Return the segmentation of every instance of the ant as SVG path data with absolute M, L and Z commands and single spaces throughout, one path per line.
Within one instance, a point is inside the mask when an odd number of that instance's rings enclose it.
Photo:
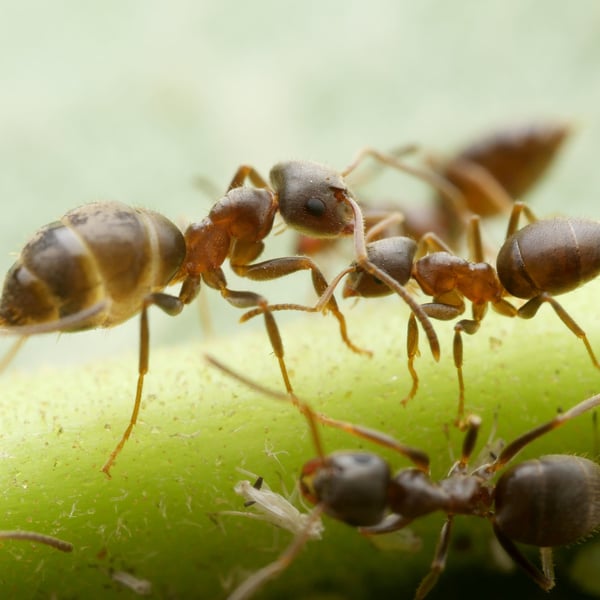
M 57 550 L 67 553 L 73 550 L 72 544 L 52 536 L 30 531 L 16 530 L 10 531 L 0 531 L 0 539 L 7 539 L 28 541 L 43 544 L 51 547 Z
M 425 162 L 440 178 L 453 186 L 462 196 L 462 203 L 450 202 L 447 194 L 438 194 L 429 206 L 400 205 L 395 208 L 404 215 L 404 220 L 393 235 L 405 235 L 417 239 L 433 231 L 453 249 L 460 245 L 469 213 L 488 218 L 510 213 L 515 198 L 521 200 L 546 173 L 570 132 L 570 128 L 563 123 L 548 121 L 507 126 L 484 135 L 470 143 L 452 157 L 445 159 L 430 155 L 425 157 Z M 318 253 L 336 240 L 320 240 L 301 236 L 296 247 L 297 252 L 312 255 Z M 375 224 L 384 215 L 389 214 L 390 210 L 360 204 L 367 224 Z M 417 151 L 416 146 L 401 148 L 398 152 Z
M 439 358 L 439 342 L 427 315 L 402 286 L 383 270 L 370 261 L 366 252 L 362 212 L 343 179 L 368 155 L 387 165 L 412 172 L 395 158 L 367 148 L 342 173 L 308 161 L 289 161 L 276 164 L 270 171 L 271 188 L 252 166 L 244 165 L 238 168 L 224 197 L 217 201 L 205 219 L 188 227 L 184 234 L 168 219 L 156 212 L 115 202 L 97 202 L 68 211 L 61 219 L 37 230 L 7 274 L 0 302 L 0 323 L 6 333 L 20 336 L 0 365 L 0 370 L 10 361 L 29 335 L 60 331 L 70 332 L 117 325 L 140 313 L 140 342 L 137 384 L 133 410 L 125 432 L 101 469 L 107 476 L 129 437 L 138 417 L 145 375 L 148 371 L 149 355 L 148 307 L 155 305 L 171 316 L 177 315 L 199 294 L 201 282 L 219 291 L 228 302 L 238 308 L 256 307 L 261 314 L 288 393 L 295 398 L 286 367 L 282 340 L 267 300 L 255 292 L 230 290 L 222 266 L 227 259 L 236 275 L 254 280 L 271 280 L 301 270 L 311 270 L 313 288 L 320 296 L 327 288 L 327 282 L 313 260 L 308 257 L 285 257 L 254 263 L 264 249 L 264 238 L 270 233 L 277 211 L 289 226 L 314 236 L 335 237 L 353 235 L 356 261 L 365 271 L 377 277 L 405 300 L 425 330 L 433 356 Z M 355 346 L 347 336 L 345 319 L 331 293 L 322 304 L 322 312 L 331 312 L 338 320 L 342 339 L 352 351 L 371 354 Z M 432 183 L 453 198 L 453 189 L 431 176 Z M 164 293 L 166 286 L 182 283 L 178 296 Z M 247 178 L 255 187 L 243 185 Z
M 250 597 L 265 583 L 287 568 L 308 540 L 308 529 L 323 513 L 358 529 L 360 533 L 370 536 L 397 531 L 419 518 L 438 511 L 446 514 L 430 569 L 417 589 L 415 598 L 422 599 L 431 591 L 445 567 L 454 517 L 460 515 L 485 518 L 490 521 L 495 537 L 506 552 L 542 590 L 548 591 L 555 585 L 551 548 L 573 543 L 595 531 L 600 525 L 600 465 L 580 456 L 555 454 L 527 460 L 505 469 L 518 453 L 534 441 L 579 416 L 600 406 L 600 393 L 589 398 L 511 441 L 489 462 L 470 471 L 469 462 L 477 442 L 481 419 L 473 414 L 468 419 L 460 459 L 452 466 L 447 477 L 437 481 L 431 480 L 428 455 L 421 450 L 396 442 L 385 434 L 347 423 L 345 429 L 362 437 L 365 430 L 369 432 L 369 439 L 389 448 L 394 448 L 415 465 L 392 475 L 390 465 L 378 455 L 370 452 L 340 451 L 328 455 L 324 453 L 316 424 L 322 418 L 306 402 L 302 402 L 302 411 L 310 426 L 317 457 L 305 463 L 300 474 L 300 491 L 315 507 L 308 517 L 307 527 L 275 561 L 255 573 L 238 587 L 229 598 L 239 600 Z M 210 363 L 255 390 L 281 400 L 289 400 L 285 395 L 259 385 L 210 357 L 206 357 Z M 528 560 L 517 547 L 516 543 L 540 547 L 541 570 Z M 491 479 L 498 474 L 498 479 L 494 484 Z
M 462 191 L 470 211 L 483 217 L 496 215 L 511 210 L 513 198 L 520 199 L 529 192 L 547 171 L 570 132 L 571 128 L 561 122 L 540 122 L 508 126 L 485 135 L 469 144 L 454 156 L 445 162 L 434 158 L 430 159 L 432 166 L 439 174 L 452 183 Z M 501 192 L 493 193 L 495 184 L 501 186 Z
M 457 257 L 446 244 L 433 233 L 424 235 L 418 243 L 410 238 L 400 236 L 369 242 L 366 247 L 371 262 L 384 269 L 403 286 L 413 279 L 425 294 L 432 297 L 432 302 L 420 305 L 429 318 L 440 320 L 452 320 L 465 312 L 465 299 L 471 302 L 472 318 L 462 319 L 454 325 L 453 356 L 457 373 L 459 392 L 457 426 L 464 427 L 463 334 L 474 335 L 478 330 L 490 304 L 498 314 L 510 317 L 533 318 L 543 303 L 550 304 L 560 319 L 584 344 L 594 366 L 600 367 L 586 334 L 554 297 L 574 289 L 595 278 L 600 272 L 600 252 L 597 248 L 600 235 L 600 223 L 589 220 L 560 218 L 537 220 L 531 209 L 521 202 L 515 202 L 510 217 L 505 240 L 498 253 L 495 268 L 485 261 L 478 217 L 473 215 L 469 221 L 469 239 L 473 261 Z M 344 297 L 377 297 L 389 294 L 389 290 L 354 262 L 334 279 L 315 307 L 271 305 L 271 311 L 290 309 L 312 312 L 322 310 L 322 304 L 344 276 L 348 275 L 343 292 Z M 417 394 L 419 379 L 413 364 L 418 352 L 418 329 L 412 314 L 408 320 L 407 343 L 408 369 L 412 379 L 412 389 L 402 401 L 404 405 Z M 519 309 L 504 298 L 508 295 L 527 300 Z M 530 223 L 519 230 L 519 222 L 522 212 Z M 255 316 L 251 310 L 243 319 Z

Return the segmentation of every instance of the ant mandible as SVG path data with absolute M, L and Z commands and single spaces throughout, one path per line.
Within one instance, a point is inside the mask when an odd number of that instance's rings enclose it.
M 378 277 L 406 301 L 425 329 L 433 355 L 439 358 L 439 342 L 426 314 L 400 284 L 369 260 L 366 252 L 362 214 L 343 179 L 369 154 L 385 164 L 404 169 L 398 160 L 366 148 L 342 174 L 316 163 L 297 161 L 280 163 L 271 170 L 272 189 L 253 167 L 241 166 L 232 180 L 226 195 L 215 204 L 205 219 L 188 227 L 184 235 L 172 222 L 154 211 L 133 208 L 117 202 L 97 202 L 67 212 L 61 219 L 38 230 L 7 274 L 0 302 L 0 326 L 6 327 L 3 332 L 21 336 L 0 365 L 4 368 L 29 335 L 60 331 L 70 332 L 117 325 L 140 313 L 140 345 L 136 393 L 130 421 L 121 438 L 101 469 L 107 476 L 130 435 L 138 417 L 145 375 L 148 371 L 149 345 L 148 306 L 155 305 L 174 317 L 198 295 L 202 281 L 219 292 L 232 305 L 240 308 L 259 307 L 288 392 L 294 398 L 284 359 L 283 346 L 277 325 L 264 297 L 253 292 L 229 290 L 221 265 L 227 260 L 238 275 L 255 280 L 275 279 L 305 268 L 311 270 L 313 286 L 319 295 L 327 289 L 327 283 L 315 263 L 309 257 L 287 257 L 251 264 L 263 251 L 265 237 L 270 233 L 276 212 L 280 213 L 288 225 L 313 235 L 336 237 L 353 234 L 357 262 L 366 271 Z M 322 311 L 331 312 L 338 320 L 343 341 L 355 352 L 363 352 L 347 337 L 345 320 L 331 294 L 322 303 Z M 181 289 L 177 296 L 162 292 L 166 287 L 181 282 Z M 439 184 L 440 189 L 452 196 L 452 187 Z M 248 178 L 256 187 L 243 186 Z
M 358 529 L 362 534 L 371 536 L 400 530 L 418 518 L 439 511 L 446 514 L 430 569 L 417 589 L 415 598 L 423 599 L 434 586 L 445 567 L 454 517 L 458 515 L 486 518 L 490 521 L 496 538 L 507 553 L 543 590 L 550 590 L 555 584 L 552 559 L 552 548 L 573 543 L 595 531 L 600 525 L 600 465 L 580 456 L 555 454 L 527 460 L 504 470 L 519 452 L 534 441 L 579 416 L 600 406 L 600 393 L 589 398 L 511 441 L 492 461 L 469 472 L 469 461 L 476 445 L 481 419 L 473 414 L 468 419 L 460 459 L 452 466 L 447 477 L 436 482 L 429 475 L 429 456 L 419 449 L 404 445 L 383 433 L 348 423 L 336 422 L 340 428 L 395 450 L 410 460 L 416 467 L 402 469 L 393 476 L 388 462 L 372 452 L 340 451 L 325 455 L 316 424 L 323 416 L 314 412 L 306 402 L 301 402 L 303 413 L 308 421 L 318 457 L 304 463 L 300 478 L 300 489 L 305 498 L 315 505 L 306 525 L 280 557 L 248 578 L 230 595 L 229 600 L 241 600 L 250 597 L 264 584 L 289 566 L 307 541 L 309 528 L 323 513 Z M 210 356 L 209 362 L 253 389 L 277 399 L 287 400 L 286 396 L 264 387 L 223 365 Z M 517 547 L 516 543 L 540 547 L 541 570 L 528 560 Z M 495 484 L 491 480 L 497 473 L 499 477 Z

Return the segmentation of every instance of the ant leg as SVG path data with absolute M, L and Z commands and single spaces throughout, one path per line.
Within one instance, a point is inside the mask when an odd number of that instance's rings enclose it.
M 273 351 L 277 359 L 286 390 L 290 397 L 293 404 L 297 405 L 298 401 L 295 395 L 292 387 L 284 357 L 284 351 L 283 344 L 279 330 L 267 300 L 262 296 L 253 292 L 247 291 L 235 291 L 228 288 L 225 276 L 221 269 L 215 269 L 215 270 L 204 273 L 203 278 L 206 284 L 220 292 L 223 298 L 233 306 L 242 309 L 256 307 L 257 313 L 263 315 L 265 325 Z
M 439 341 L 430 321 L 421 307 L 410 295 L 405 288 L 386 272 L 369 260 L 366 247 L 364 233 L 364 220 L 360 207 L 351 196 L 344 196 L 352 210 L 354 217 L 354 229 L 355 263 L 365 271 L 381 281 L 400 296 L 409 307 L 422 326 L 427 336 L 431 351 L 435 361 L 439 360 L 440 352 Z M 321 302 L 332 294 L 340 279 L 336 278 L 323 293 Z
M 452 528 L 453 518 L 450 514 L 442 527 L 435 552 L 434 557 L 428 573 L 421 582 L 415 594 L 415 600 L 421 600 L 428 594 L 435 585 L 440 575 L 445 568 L 449 547 L 450 537 Z
M 261 176 L 255 168 L 249 165 L 241 165 L 236 171 L 228 187 L 227 192 L 234 188 L 241 187 L 244 185 L 246 180 L 249 179 L 252 183 L 254 185 L 259 188 L 265 188 L 270 189 L 270 187 L 266 180 Z
M 487 303 L 483 304 L 472 304 L 473 319 L 464 319 L 458 322 L 454 328 L 455 331 L 453 343 L 453 355 L 458 379 L 459 389 L 458 412 L 456 422 L 457 427 L 463 430 L 466 426 L 464 419 L 464 381 L 462 368 L 463 362 L 463 349 L 462 332 L 471 335 L 476 333 L 480 327 L 481 321 L 487 309 Z
M 429 232 L 422 235 L 418 242 L 417 250 L 415 254 L 415 260 L 416 260 L 430 253 L 439 252 L 446 252 L 449 254 L 454 254 L 450 247 L 436 234 L 433 232 Z
M 402 212 L 386 212 L 384 213 L 380 213 L 380 218 L 373 226 L 369 227 L 365 235 L 365 242 L 368 243 L 382 237 L 390 237 L 390 233 L 387 231 L 391 226 L 404 224 L 405 218 Z M 369 219 L 375 215 L 373 214 L 369 213 Z
M 471 198 L 470 208 L 474 213 L 482 214 L 482 207 L 485 214 L 509 214 L 514 204 L 514 200 L 506 190 L 488 170 L 480 165 L 470 160 L 462 158 L 453 160 L 445 165 L 443 175 L 463 191 L 466 198 Z
M 73 548 L 72 544 L 52 536 L 30 531 L 15 530 L 13 531 L 0 531 L 0 539 L 24 540 L 43 544 L 51 547 L 63 552 L 71 552 Z
M 509 221 L 506 235 L 505 239 L 507 239 L 517 231 L 520 217 L 521 213 L 524 213 L 528 221 L 531 223 L 535 222 L 537 219 L 531 209 L 523 202 L 518 201 L 514 203 L 514 204 Z
M 554 587 L 555 581 L 555 575 L 553 557 L 553 551 L 551 547 L 540 547 L 540 556 L 542 568 L 542 571 L 547 580 L 551 582 L 551 587 Z
M 588 411 L 600 406 L 600 394 L 597 394 L 577 404 L 566 412 L 559 414 L 549 421 L 532 429 L 506 445 L 495 461 L 478 469 L 477 473 L 481 472 L 482 476 L 486 474 L 490 475 L 502 468 L 519 452 L 526 446 L 538 438 L 555 429 L 572 419 Z
M 0 373 L 4 372 L 4 371 L 9 365 L 15 357 L 26 341 L 29 336 L 21 336 L 14 342 L 9 349 L 5 354 L 0 361 Z
M 448 478 L 458 472 L 466 473 L 467 467 L 476 444 L 479 430 L 482 422 L 480 417 L 476 415 L 469 415 L 466 420 L 466 432 L 463 442 L 460 460 L 451 468 Z
M 299 398 L 294 397 L 296 405 L 308 420 L 316 450 L 320 458 L 325 458 L 325 456 L 316 423 L 320 422 L 326 425 L 334 427 L 356 436 L 373 442 L 396 451 L 410 460 L 423 472 L 428 473 L 430 461 L 428 455 L 419 449 L 404 445 L 391 436 L 377 430 L 328 417 L 321 413 L 316 413 L 309 404 Z M 228 375 L 260 393 L 267 395 L 275 399 L 289 402 L 291 397 L 263 386 L 225 365 L 211 356 L 205 354 L 205 360 Z
M 341 173 L 342 177 L 345 177 L 355 169 L 365 158 L 370 157 L 378 162 L 410 175 L 425 182 L 436 190 L 441 196 L 447 200 L 452 210 L 458 219 L 465 219 L 470 213 L 465 198 L 459 189 L 446 179 L 430 169 L 424 169 L 408 165 L 398 160 L 397 156 L 381 152 L 373 148 L 367 147 L 361 150 L 350 165 L 347 166 Z
M 365 156 L 360 157 L 362 153 L 355 158 L 354 163 L 345 169 L 351 177 L 351 184 L 353 188 L 364 185 L 374 179 L 387 165 L 379 161 L 373 162 L 362 170 L 357 176 L 355 169 Z M 418 145 L 410 143 L 387 150 L 387 155 L 399 158 L 408 155 L 417 153 L 420 149 Z
M 550 304 L 557 315 L 562 321 L 577 337 L 583 341 L 591 360 L 595 367 L 600 369 L 600 365 L 590 344 L 586 334 L 558 302 L 548 293 L 542 293 L 528 301 L 518 309 L 517 315 L 522 318 L 529 319 L 535 316 L 542 303 L 546 302 Z
M 472 261 L 478 263 L 484 262 L 484 256 L 480 225 L 480 217 L 477 215 L 473 215 L 469 220 L 467 237 Z
M 554 587 L 554 579 L 547 576 L 547 565 L 542 557 L 542 561 L 545 571 L 543 573 L 524 556 L 517 547 L 512 540 L 503 534 L 498 527 L 494 519 L 492 518 L 493 529 L 497 539 L 503 548 L 516 564 L 524 570 L 544 591 L 548 591 Z
M 323 512 L 323 505 L 317 505 L 308 516 L 305 528 L 293 539 L 291 543 L 281 555 L 276 560 L 252 574 L 236 589 L 228 596 L 228 600 L 244 600 L 251 597 L 268 581 L 276 577 L 286 569 L 294 560 L 307 542 L 311 535 L 311 531 Z
M 413 399 L 418 390 L 419 380 L 418 375 L 414 367 L 414 363 L 415 357 L 419 356 L 418 339 L 419 334 L 414 314 L 411 313 L 408 323 L 407 330 L 407 367 L 412 380 L 412 386 L 407 395 L 401 400 L 401 404 L 405 406 L 409 400 Z
M 412 387 L 408 394 L 401 402 L 404 405 L 416 395 L 419 381 L 417 372 L 414 367 L 414 361 L 415 357 L 420 355 L 418 344 L 418 331 L 414 314 L 410 315 L 407 330 L 407 367 L 412 379 Z M 461 298 L 455 298 L 449 294 L 445 299 L 450 303 L 440 302 L 427 303 L 420 306 L 427 316 L 439 320 L 451 320 L 464 312 L 464 305 Z M 456 302 L 459 304 L 451 304 L 450 302 Z
M 401 530 L 410 524 L 414 519 L 410 518 L 410 519 L 402 515 L 391 513 L 386 516 L 380 523 L 372 526 L 358 528 L 359 533 L 366 536 L 378 535 L 390 533 Z
M 156 305 L 169 315 L 174 316 L 180 313 L 184 306 L 184 302 L 178 297 L 163 293 L 154 293 L 147 297 L 144 301 L 141 312 L 140 323 L 140 345 L 138 371 L 138 377 L 133 410 L 130 417 L 130 421 L 123 434 L 120 440 L 107 459 L 101 470 L 110 478 L 110 471 L 117 457 L 123 448 L 129 438 L 138 418 L 142 395 L 144 378 L 148 371 L 149 361 L 149 340 L 148 307 L 152 305 Z
M 256 281 L 270 280 L 286 276 L 301 270 L 310 270 L 313 287 L 317 295 L 321 297 L 328 287 L 327 282 L 316 264 L 310 257 L 285 257 L 247 265 L 243 264 L 231 264 L 232 270 L 238 275 Z M 372 355 L 370 351 L 358 347 L 348 337 L 345 317 L 339 309 L 335 296 L 331 295 L 321 309 L 325 313 L 329 311 L 338 320 L 342 340 L 353 352 L 361 354 Z M 289 304 L 287 310 L 295 310 L 298 305 Z M 287 305 L 277 305 L 277 310 L 282 310 Z M 244 316 L 243 321 L 254 315 Z M 308 309 L 302 308 L 308 312 L 318 312 Z

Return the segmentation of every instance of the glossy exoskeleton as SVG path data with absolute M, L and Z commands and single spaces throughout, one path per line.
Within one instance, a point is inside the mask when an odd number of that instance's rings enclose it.
M 362 215 L 344 180 L 344 174 L 352 170 L 367 154 L 396 167 L 395 159 L 367 149 L 342 173 L 312 162 L 294 161 L 279 163 L 271 171 L 272 188 L 252 167 L 243 166 L 238 169 L 225 196 L 216 202 L 206 218 L 189 226 L 183 235 L 171 221 L 156 212 L 113 202 L 98 202 L 72 210 L 61 219 L 38 230 L 23 250 L 6 277 L 0 303 L 0 324 L 4 332 L 21 336 L 2 364 L 6 364 L 29 335 L 53 331 L 71 332 L 116 325 L 140 313 L 141 321 L 138 379 L 134 406 L 129 424 L 102 469 L 107 475 L 136 423 L 149 359 L 148 307 L 154 304 L 170 315 L 176 315 L 197 296 L 202 281 L 219 292 L 233 306 L 241 308 L 255 307 L 264 317 L 266 328 L 288 392 L 294 398 L 285 363 L 283 346 L 277 325 L 264 297 L 253 292 L 230 290 L 222 266 L 226 260 L 238 275 L 255 280 L 274 279 L 304 269 L 310 270 L 315 291 L 321 296 L 328 284 L 313 260 L 307 257 L 287 257 L 254 263 L 264 248 L 264 239 L 271 231 L 275 215 L 279 212 L 289 226 L 312 235 L 333 237 L 353 234 L 357 263 L 387 284 L 407 302 L 425 329 L 434 357 L 439 358 L 439 343 L 427 316 L 402 286 L 367 259 Z M 329 295 L 323 302 L 322 310 L 333 314 L 338 320 L 342 338 L 353 351 L 365 352 L 352 344 L 347 335 L 345 321 L 333 296 Z M 164 293 L 166 287 L 181 282 L 178 296 Z M 255 186 L 243 185 L 248 178 Z
M 6 332 L 21 335 L 9 358 L 29 335 L 54 331 L 71 332 L 118 325 L 141 312 L 139 371 L 134 407 L 129 426 L 102 469 L 108 476 L 113 462 L 127 440 L 136 421 L 141 398 L 144 376 L 148 370 L 149 338 L 147 310 L 153 304 L 173 316 L 198 293 L 193 281 L 186 281 L 178 297 L 163 293 L 163 289 L 176 281 L 186 255 L 186 244 L 183 235 L 175 225 L 163 216 L 151 210 L 133 208 L 117 202 L 97 202 L 68 211 L 61 219 L 38 230 L 26 245 L 6 276 L 0 302 L 0 323 Z
M 317 456 L 303 465 L 300 478 L 300 489 L 306 499 L 316 505 L 305 527 L 277 560 L 253 574 L 237 588 L 229 598 L 235 600 L 249 598 L 265 583 L 288 567 L 308 539 L 309 528 L 323 513 L 356 528 L 365 535 L 371 536 L 400 530 L 421 517 L 436 512 L 447 514 L 430 569 L 417 590 L 416 599 L 424 598 L 436 583 L 446 564 L 454 518 L 461 515 L 488 519 L 500 544 L 511 558 L 545 591 L 555 585 L 551 548 L 574 543 L 600 528 L 600 465 L 584 457 L 564 454 L 551 454 L 508 466 L 518 453 L 534 441 L 575 418 L 600 406 L 600 394 L 589 398 L 511 441 L 489 462 L 470 470 L 469 462 L 476 445 L 481 419 L 473 414 L 468 419 L 460 459 L 452 466 L 447 477 L 438 481 L 431 480 L 430 461 L 426 452 L 403 444 L 383 433 L 357 425 L 333 420 L 314 412 L 308 404 L 299 400 L 302 411 L 309 424 Z M 316 424 L 321 421 L 394 450 L 409 459 L 416 466 L 403 469 L 393 475 L 389 463 L 377 454 L 364 451 L 340 451 L 325 455 Z M 269 390 L 207 356 L 212 364 L 254 389 L 278 399 L 286 399 L 285 395 Z M 540 547 L 541 570 L 523 555 L 517 544 Z
M 585 333 L 554 297 L 574 289 L 597 277 L 600 272 L 600 223 L 585 219 L 561 218 L 537 220 L 530 209 L 518 201 L 513 207 L 505 240 L 498 253 L 495 267 L 484 261 L 478 217 L 471 217 L 470 234 L 473 260 L 465 260 L 455 255 L 437 236 L 430 234 L 423 237 L 418 244 L 410 238 L 395 237 L 369 243 L 367 249 L 370 259 L 404 285 L 412 278 L 432 301 L 421 306 L 428 316 L 438 320 L 452 320 L 465 312 L 465 299 L 471 303 L 472 318 L 458 320 L 454 327 L 453 355 L 459 382 L 459 400 L 458 421 L 462 422 L 464 408 L 463 355 L 462 333 L 471 335 L 477 332 L 489 306 L 502 315 L 511 317 L 532 318 L 544 302 L 550 304 L 563 323 L 583 342 L 594 365 L 600 367 Z M 377 297 L 388 293 L 387 289 L 371 276 L 352 266 L 344 288 L 343 296 Z M 418 331 L 412 315 L 409 319 L 407 339 L 408 367 L 414 384 L 405 401 L 417 394 L 418 378 L 413 364 L 418 352 Z M 506 299 L 508 295 L 527 300 L 519 309 Z M 531 223 L 518 229 L 520 216 L 523 211 Z
M 427 161 L 440 178 L 450 184 L 460 195 L 460 202 L 450 201 L 447 194 L 437 194 L 433 201 L 425 204 L 393 203 L 389 199 L 384 202 L 367 202 L 361 205 L 368 226 L 383 214 L 394 210 L 403 214 L 404 220 L 393 235 L 405 235 L 417 239 L 427 233 L 433 232 L 443 239 L 448 246 L 455 249 L 462 244 L 467 219 L 471 213 L 486 218 L 510 213 L 514 200 L 522 200 L 545 175 L 570 132 L 570 128 L 561 122 L 546 121 L 506 126 L 477 138 L 453 156 L 445 159 L 430 156 Z M 297 247 L 297 252 L 313 255 L 326 248 L 333 240 L 320 240 L 300 235 Z M 413 153 L 417 147 L 408 147 Z

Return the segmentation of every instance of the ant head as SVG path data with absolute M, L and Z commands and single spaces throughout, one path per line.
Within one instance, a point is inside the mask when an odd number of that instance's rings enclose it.
M 337 452 L 325 458 L 316 458 L 306 463 L 301 471 L 300 488 L 303 495 L 309 502 L 322 505 L 324 512 L 330 516 L 350 525 L 367 527 L 381 522 L 385 513 L 387 501 L 387 494 L 390 481 L 390 470 L 386 461 L 374 454 L 359 452 Z
M 319 164 L 307 161 L 289 161 L 276 164 L 270 172 L 270 179 L 278 197 L 280 214 L 287 224 L 297 230 L 313 237 L 333 237 L 352 234 L 354 229 L 354 216 L 348 201 L 350 193 L 342 176 L 334 170 Z
M 411 276 L 414 257 L 417 249 L 417 244 L 413 239 L 401 236 L 389 237 L 369 243 L 366 248 L 369 261 L 387 273 L 401 285 L 405 285 L 409 280 Z M 390 295 L 393 291 L 379 279 L 366 272 L 360 267 L 349 273 L 344 286 L 343 293 L 344 298 L 359 296 L 364 297 L 376 297 Z

